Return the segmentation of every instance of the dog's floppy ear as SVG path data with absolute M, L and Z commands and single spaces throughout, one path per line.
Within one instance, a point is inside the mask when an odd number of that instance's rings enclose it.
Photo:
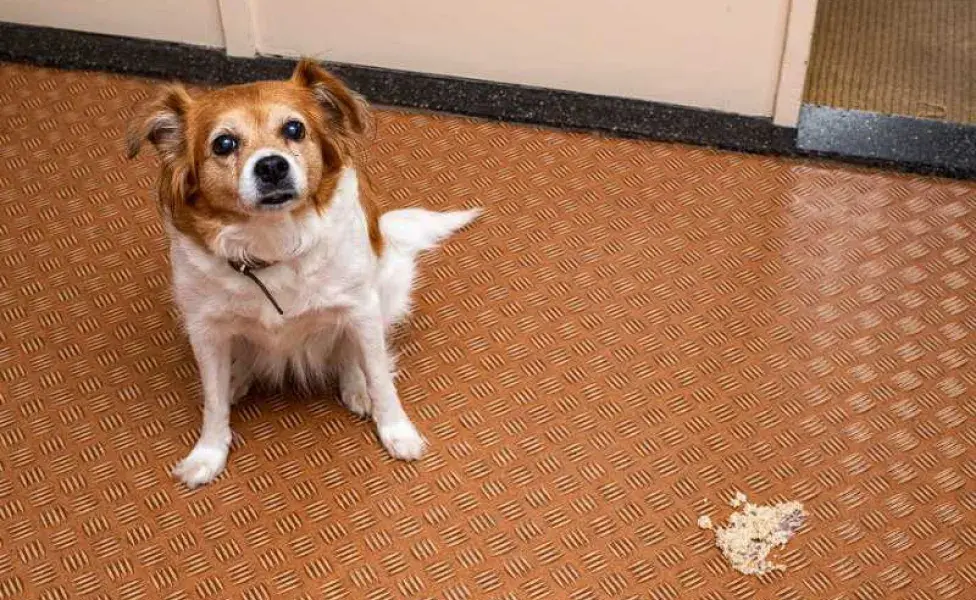
M 138 153 L 144 141 L 148 141 L 155 147 L 164 163 L 173 161 L 186 152 L 186 114 L 192 102 L 191 98 L 184 88 L 178 85 L 165 86 L 156 99 L 149 103 L 141 114 L 131 125 L 126 137 L 127 158 L 134 158 Z
M 292 76 L 292 81 L 296 84 L 311 90 L 315 98 L 328 116 L 334 126 L 338 127 L 343 133 L 360 135 L 365 133 L 370 125 L 368 105 L 364 98 L 351 90 L 342 82 L 311 59 L 303 58 L 297 65 Z
M 131 159 L 137 155 L 144 141 L 149 141 L 156 149 L 162 162 L 162 172 L 158 186 L 159 201 L 164 210 L 172 214 L 179 206 L 192 203 L 194 184 L 193 165 L 189 153 L 189 143 L 187 139 L 186 117 L 193 100 L 181 85 L 165 86 L 156 99 L 149 103 L 129 129 L 126 139 L 127 156 Z

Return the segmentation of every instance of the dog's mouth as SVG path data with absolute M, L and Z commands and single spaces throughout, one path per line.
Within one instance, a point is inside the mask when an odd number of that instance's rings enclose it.
M 262 194 L 258 199 L 257 205 L 262 208 L 271 209 L 277 209 L 297 198 L 297 192 L 293 189 L 275 190 Z

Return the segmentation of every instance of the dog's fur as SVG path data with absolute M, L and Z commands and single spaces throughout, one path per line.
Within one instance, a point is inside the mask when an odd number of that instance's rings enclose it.
M 290 80 L 227 87 L 193 98 L 180 86 L 167 87 L 132 128 L 128 142 L 131 157 L 146 139 L 156 148 L 162 162 L 158 193 L 170 236 L 174 292 L 202 378 L 204 402 L 202 431 L 195 447 L 173 472 L 191 488 L 211 481 L 224 469 L 231 440 L 230 407 L 258 379 L 314 387 L 330 374 L 338 375 L 341 401 L 356 414 L 372 416 L 381 441 L 390 454 L 401 459 L 419 459 L 426 443 L 403 409 L 394 386 L 393 363 L 385 340 L 390 327 L 408 315 L 417 253 L 430 248 L 477 217 L 477 210 L 439 213 L 418 209 L 398 210 L 381 214 L 370 200 L 362 169 L 363 141 L 370 117 L 365 102 L 312 61 L 301 60 Z M 256 171 L 259 160 L 269 157 L 287 162 L 287 179 L 271 192 Z M 264 266 L 254 271 L 284 311 L 282 316 L 254 281 L 232 267 L 231 262 Z M 237 140 L 236 150 L 224 156 L 215 147 L 221 134 Z M 299 139 L 284 132 L 298 120 L 306 133 Z

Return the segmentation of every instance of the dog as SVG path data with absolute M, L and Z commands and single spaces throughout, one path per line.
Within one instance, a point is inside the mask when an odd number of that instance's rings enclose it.
M 212 482 L 225 468 L 231 443 L 230 408 L 257 382 L 313 388 L 336 375 L 342 403 L 356 415 L 372 418 L 385 451 L 399 460 L 420 459 L 427 444 L 402 407 L 394 381 L 394 365 L 387 339 L 390 329 L 409 315 L 416 257 L 473 221 L 481 210 L 437 212 L 414 208 L 381 213 L 374 200 L 364 172 L 371 112 L 365 100 L 314 61 L 302 59 L 289 79 L 223 87 L 193 98 L 181 85 L 166 86 L 129 130 L 126 150 L 131 160 L 146 141 L 156 149 L 162 167 L 157 190 L 169 240 L 174 303 L 178 306 L 201 377 L 203 401 L 202 427 L 196 444 L 172 472 L 191 489 Z

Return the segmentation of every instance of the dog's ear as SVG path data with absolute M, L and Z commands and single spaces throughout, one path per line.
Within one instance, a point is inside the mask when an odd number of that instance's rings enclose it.
M 332 125 L 345 134 L 363 135 L 370 128 L 370 117 L 367 103 L 363 97 L 349 89 L 344 83 L 323 68 L 313 60 L 305 58 L 299 61 L 291 77 L 293 83 L 311 90 L 316 100 L 330 120 Z
M 158 191 L 160 203 L 165 211 L 171 214 L 181 205 L 192 203 L 194 186 L 193 165 L 189 153 L 186 126 L 186 117 L 193 100 L 181 85 L 165 86 L 156 99 L 149 103 L 129 129 L 126 139 L 127 156 L 131 159 L 137 155 L 144 141 L 151 142 L 161 158 L 162 168 Z
M 126 138 L 127 157 L 131 159 L 137 155 L 144 141 L 149 141 L 156 149 L 164 163 L 170 162 L 185 154 L 187 149 L 186 130 L 186 115 L 192 103 L 192 99 L 183 87 L 178 85 L 165 86 L 158 96 L 150 102 L 129 128 Z

